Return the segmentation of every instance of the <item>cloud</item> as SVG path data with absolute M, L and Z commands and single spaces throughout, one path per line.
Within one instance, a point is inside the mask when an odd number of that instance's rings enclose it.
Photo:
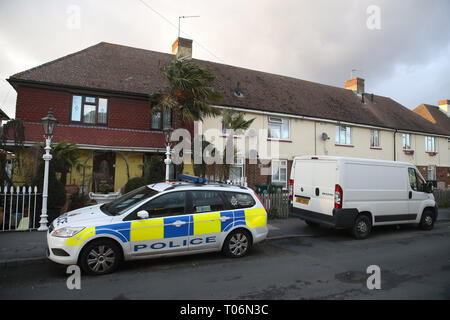
M 423 102 L 436 104 L 438 99 L 450 98 L 448 51 L 450 43 L 450 24 L 446 23 L 450 5 L 448 0 L 423 1 L 417 0 L 326 0 L 304 1 L 293 0 L 275 1 L 268 0 L 248 1 L 229 0 L 225 1 L 195 0 L 185 1 L 129 0 L 105 1 L 70 0 L 52 1 L 48 0 L 34 1 L 17 0 L 13 1 L 0 1 L 0 22 L 1 38 L 0 67 L 2 79 L 31 67 L 30 63 L 41 64 L 102 41 L 111 42 L 169 53 L 177 34 L 178 15 L 200 15 L 200 18 L 182 20 L 182 35 L 194 38 L 194 57 L 303 79 L 341 87 L 353 69 L 359 69 L 358 75 L 366 79 L 366 91 L 391 97 L 408 107 L 413 108 Z M 380 8 L 380 29 L 371 30 L 367 26 L 369 5 Z M 68 19 L 73 18 L 69 6 L 79 6 L 80 28 L 74 30 L 68 27 Z M 3 80 L 0 84 L 0 103 L 10 89 L 8 83 Z M 15 97 L 13 89 L 7 98 L 6 106 L 13 114 Z M 143 1 L 154 10 L 146 7 Z

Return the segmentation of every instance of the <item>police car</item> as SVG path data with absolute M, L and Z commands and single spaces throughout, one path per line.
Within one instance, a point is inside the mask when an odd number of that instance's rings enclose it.
M 66 213 L 55 219 L 49 228 L 47 235 L 48 248 L 47 252 L 50 260 L 67 265 L 78 264 L 86 274 L 105 274 L 114 271 L 122 261 L 164 256 L 219 251 L 230 257 L 241 257 L 247 254 L 252 245 L 265 239 L 268 234 L 266 209 L 254 191 L 248 188 L 223 184 L 206 184 L 204 179 L 190 176 L 182 176 L 187 181 L 165 182 L 148 185 L 134 190 L 109 203 L 87 207 Z

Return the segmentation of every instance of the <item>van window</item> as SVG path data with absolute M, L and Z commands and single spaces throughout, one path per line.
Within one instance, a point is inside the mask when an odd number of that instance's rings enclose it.
M 225 209 L 225 206 L 219 192 L 215 191 L 191 191 L 192 197 L 193 213 L 199 213 L 215 211 L 221 211 Z
M 256 203 L 254 199 L 250 194 L 233 192 L 224 192 L 227 202 L 231 207 L 233 209 L 239 209 L 253 207 Z
M 411 189 L 415 191 L 422 192 L 424 191 L 424 185 L 425 183 L 423 179 L 417 174 L 416 170 L 412 168 L 408 168 L 409 178 Z

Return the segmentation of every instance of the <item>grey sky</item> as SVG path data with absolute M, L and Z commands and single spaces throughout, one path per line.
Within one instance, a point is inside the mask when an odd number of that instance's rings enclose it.
M 178 15 L 200 15 L 201 17 L 182 21 L 182 36 L 194 39 L 193 54 L 195 58 L 219 62 L 279 74 L 341 87 L 353 69 L 360 70 L 354 74 L 366 79 L 366 91 L 390 97 L 411 109 L 422 103 L 436 104 L 439 99 L 450 99 L 450 28 L 448 21 L 450 0 L 417 1 L 413 0 L 303 0 L 281 0 L 277 1 L 259 0 L 229 0 L 225 1 L 207 0 L 173 1 L 155 0 L 97 0 L 93 1 L 57 0 L 0 0 L 0 106 L 9 116 L 14 117 L 16 91 L 4 80 L 11 75 L 103 41 L 169 53 L 177 34 Z M 374 5 L 380 9 L 380 29 L 368 29 L 367 22 L 374 12 L 367 13 L 368 7 Z M 159 14 L 141 3 L 146 3 Z

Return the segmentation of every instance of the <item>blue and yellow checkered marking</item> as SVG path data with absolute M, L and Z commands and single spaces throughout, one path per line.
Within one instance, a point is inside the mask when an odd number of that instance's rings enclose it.
M 267 222 L 266 212 L 263 208 L 240 210 L 206 213 L 175 217 L 159 218 L 104 225 L 95 227 L 87 228 L 66 241 L 66 245 L 81 245 L 83 242 L 96 235 L 105 234 L 113 235 L 120 239 L 124 243 L 128 242 L 163 239 L 226 232 L 235 226 L 244 225 L 250 228 L 255 228 L 265 226 Z M 178 227 L 172 224 L 177 221 L 186 222 Z

